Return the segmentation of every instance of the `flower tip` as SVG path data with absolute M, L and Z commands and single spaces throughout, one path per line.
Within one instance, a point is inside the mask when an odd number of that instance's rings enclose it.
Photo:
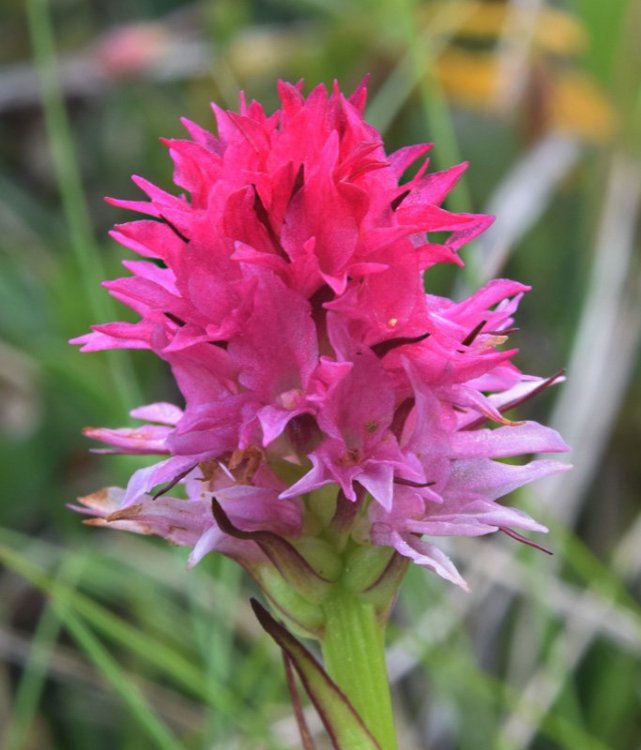
M 352 96 L 355 96 L 359 91 L 363 90 L 367 91 L 371 77 L 371 73 L 368 72 L 364 74 L 354 90 Z
M 107 487 L 85 496 L 81 496 L 76 499 L 86 508 L 100 512 L 109 511 L 113 510 L 113 495 L 112 488 Z
M 481 233 L 485 231 L 496 222 L 497 216 L 493 214 L 483 214 L 479 219 L 479 226 L 483 228 L 481 228 Z M 530 291 L 528 290 L 532 287 L 528 287 L 526 291 Z
M 284 99 L 288 99 L 292 96 L 297 98 L 301 98 L 302 91 L 304 84 L 304 79 L 300 78 L 295 85 L 282 79 L 278 79 L 277 84 L 277 90 L 282 103 Z
M 145 186 L 149 185 L 149 181 L 141 175 L 132 174 L 130 179 L 136 186 L 140 188 L 144 191 Z
M 471 590 L 467 582 L 459 572 L 455 566 L 450 565 L 447 570 L 440 570 L 438 571 L 442 578 L 460 588 L 465 594 L 469 594 Z
M 368 88 L 371 74 L 367 73 L 363 77 L 349 98 L 349 102 L 361 116 L 363 115 L 367 104 L 368 92 Z
M 567 453 L 572 451 L 572 448 L 555 429 L 553 431 L 555 439 L 551 447 L 541 452 L 542 453 Z M 573 468 L 572 464 L 564 463 L 561 466 L 560 471 L 567 471 Z

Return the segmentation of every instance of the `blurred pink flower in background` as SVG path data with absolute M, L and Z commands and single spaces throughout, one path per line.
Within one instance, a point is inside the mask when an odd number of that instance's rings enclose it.
M 170 41 L 170 31 L 158 23 L 146 22 L 119 26 L 112 29 L 103 36 L 100 40 L 95 53 L 103 71 L 107 76 L 114 77 L 136 76 L 163 58 Z

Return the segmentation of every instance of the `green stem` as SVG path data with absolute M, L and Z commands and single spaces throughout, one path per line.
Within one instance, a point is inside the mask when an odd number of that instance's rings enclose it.
M 50 4 L 48 0 L 27 0 L 26 5 L 27 16 L 33 51 L 33 58 L 40 82 L 42 106 L 62 204 L 69 230 L 70 244 L 79 271 L 85 284 L 86 303 L 96 323 L 114 319 L 113 305 L 108 296 L 98 290 L 100 282 L 106 278 L 100 251 L 96 243 L 74 146 L 71 127 L 58 77 L 53 25 L 50 15 Z M 132 404 L 143 402 L 129 354 L 123 351 L 107 351 L 105 355 L 114 388 L 122 406 L 128 410 Z
M 384 643 L 385 623 L 379 621 L 372 606 L 364 603 L 353 593 L 337 586 L 335 593 L 323 605 L 326 616 L 326 628 L 321 643 L 326 668 L 332 678 L 344 692 L 378 742 L 382 750 L 398 750 L 390 691 L 385 661 Z

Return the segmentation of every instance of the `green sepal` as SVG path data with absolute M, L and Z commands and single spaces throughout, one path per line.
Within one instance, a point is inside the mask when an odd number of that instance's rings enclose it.
M 234 525 L 216 499 L 212 497 L 211 503 L 213 516 L 221 531 L 237 539 L 252 541 L 256 543 L 289 585 L 309 602 L 318 604 L 325 600 L 331 590 L 332 580 L 326 578 L 313 568 L 305 558 L 295 548 L 290 542 L 272 532 L 266 531 L 243 531 Z
M 345 588 L 356 594 L 364 592 L 375 586 L 380 580 L 388 566 L 395 552 L 392 548 L 388 547 L 365 545 L 359 545 L 349 552 L 345 563 L 342 581 Z
M 371 604 L 378 610 L 384 610 L 393 602 L 403 577 L 408 567 L 408 560 L 400 555 L 393 548 L 367 545 L 359 545 L 350 551 L 347 557 L 341 582 L 346 589 L 359 597 L 363 603 Z
M 321 607 L 297 592 L 271 564 L 264 563 L 252 566 L 250 572 L 260 588 L 270 601 L 274 609 L 278 611 L 287 622 L 288 626 L 301 636 L 320 638 L 324 629 L 325 616 Z
M 394 551 L 381 575 L 361 592 L 360 598 L 363 603 L 372 605 L 380 618 L 385 622 L 394 603 L 404 576 L 410 564 L 410 560 Z
M 343 567 L 343 563 L 330 544 L 323 539 L 316 537 L 305 537 L 299 540 L 295 540 L 292 544 L 310 566 L 323 580 L 327 581 L 336 582 L 342 573 Z

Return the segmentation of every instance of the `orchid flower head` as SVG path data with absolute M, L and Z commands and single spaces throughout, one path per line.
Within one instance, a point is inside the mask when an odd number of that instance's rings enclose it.
M 318 86 L 306 97 L 300 84 L 279 83 L 280 108 L 269 115 L 258 102 L 242 100 L 237 113 L 214 106 L 216 135 L 184 119 L 189 138 L 166 140 L 180 194 L 169 193 L 136 176 L 134 181 L 147 200 L 109 200 L 114 204 L 147 217 L 116 226 L 111 236 L 140 258 L 123 262 L 128 276 L 104 283 L 110 294 L 138 314 L 137 322 L 104 322 L 74 341 L 88 351 L 118 348 L 148 349 L 169 364 L 184 404 L 155 403 L 132 411 L 140 427 L 88 429 L 88 436 L 105 444 L 108 452 L 148 454 L 161 460 L 136 472 L 125 489 L 111 488 L 81 500 L 96 524 L 157 535 L 189 548 L 191 565 L 213 550 L 231 556 L 253 572 L 274 563 L 295 577 L 296 560 L 283 550 L 306 556 L 312 538 L 333 549 L 312 567 L 322 580 L 332 580 L 335 555 L 364 546 L 380 547 L 463 586 L 463 578 L 435 541 L 444 536 L 475 536 L 501 530 L 545 531 L 525 513 L 497 502 L 516 488 L 567 467 L 549 458 L 514 463 L 513 458 L 568 449 L 556 431 L 533 422 L 513 422 L 505 411 L 552 381 L 523 374 L 513 362 L 516 350 L 506 345 L 518 303 L 528 286 L 504 279 L 491 281 L 466 299 L 456 301 L 425 292 L 424 271 L 439 263 L 462 264 L 458 250 L 490 225 L 491 216 L 448 211 L 442 204 L 467 166 L 462 164 L 441 172 L 429 172 L 428 144 L 409 146 L 388 155 L 380 134 L 363 118 L 367 92 L 364 83 L 350 96 Z M 420 168 L 407 180 L 404 175 L 417 161 Z

